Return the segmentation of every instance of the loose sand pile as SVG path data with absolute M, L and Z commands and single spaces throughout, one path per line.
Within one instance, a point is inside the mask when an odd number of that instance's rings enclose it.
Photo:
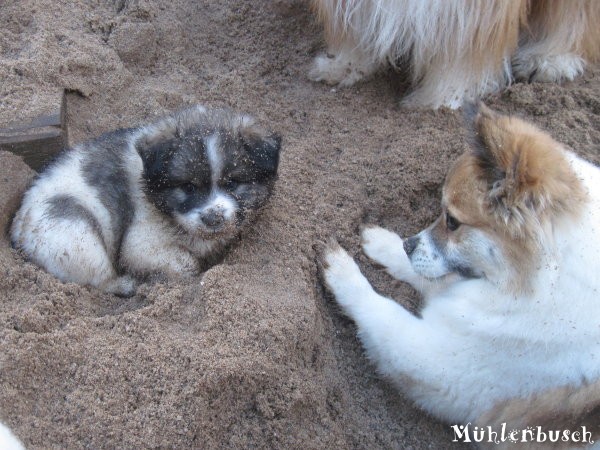
M 440 184 L 450 162 L 465 149 L 460 112 L 405 111 L 397 105 L 405 86 L 392 72 L 350 89 L 338 90 L 306 80 L 310 60 L 323 47 L 322 36 L 304 1 L 108 0 L 4 0 L 0 6 L 0 127 L 57 109 L 63 88 L 68 90 L 68 137 L 72 144 L 115 127 L 137 125 L 165 112 L 197 101 L 212 106 L 226 105 L 251 113 L 285 138 L 276 193 L 255 224 L 224 259 L 195 282 L 143 285 L 135 297 L 125 300 L 72 284 L 63 284 L 21 258 L 4 237 L 0 244 L 0 420 L 8 424 L 30 449 L 243 447 L 258 448 L 446 448 L 453 437 L 448 427 L 425 416 L 377 376 L 372 365 L 363 357 L 352 322 L 342 317 L 318 281 L 313 244 L 335 235 L 356 257 L 376 287 L 412 309 L 419 303 L 413 292 L 369 264 L 359 250 L 357 229 L 365 220 L 387 226 L 405 235 L 414 233 L 437 215 Z M 581 80 L 561 86 L 517 84 L 489 102 L 494 108 L 526 116 L 589 159 L 600 161 L 600 69 L 592 67 Z M 17 158 L 4 153 L 0 157 L 0 225 L 4 230 L 32 173 Z

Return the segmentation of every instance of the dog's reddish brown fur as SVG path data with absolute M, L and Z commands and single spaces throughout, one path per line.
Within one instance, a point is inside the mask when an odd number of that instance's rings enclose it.
M 499 238 L 519 276 L 515 283 L 516 288 L 525 288 L 535 259 L 542 244 L 539 240 L 539 225 L 548 217 L 559 217 L 565 214 L 577 215 L 585 202 L 586 194 L 559 145 L 548 135 L 535 127 L 517 118 L 498 114 L 481 104 L 476 111 L 474 121 L 474 149 L 460 157 L 449 171 L 443 191 L 443 207 L 463 224 L 482 229 Z M 463 231 L 460 229 L 452 233 L 452 239 L 460 239 Z M 447 228 L 442 217 L 439 223 L 440 234 Z
M 579 388 L 563 387 L 543 392 L 530 398 L 509 400 L 501 403 L 485 414 L 477 421 L 480 425 L 499 429 L 505 422 L 507 430 L 539 426 L 546 430 L 577 430 L 586 425 L 587 431 L 591 432 L 593 441 L 600 441 L 600 381 Z M 549 444 L 545 448 L 572 448 L 573 442 L 567 447 L 562 443 L 556 443 L 555 445 Z M 508 448 L 514 444 L 506 443 L 500 446 L 493 444 L 488 448 Z

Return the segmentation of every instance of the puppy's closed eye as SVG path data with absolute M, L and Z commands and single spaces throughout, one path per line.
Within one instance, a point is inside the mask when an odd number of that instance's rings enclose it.
M 189 194 L 194 192 L 197 188 L 194 184 L 190 183 L 185 183 L 178 187 L 184 192 L 184 193 Z

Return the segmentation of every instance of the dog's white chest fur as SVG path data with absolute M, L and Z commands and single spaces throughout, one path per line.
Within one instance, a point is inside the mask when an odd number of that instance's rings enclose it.
M 600 258 L 600 170 L 570 153 L 564 152 L 566 162 L 581 183 L 586 199 L 579 213 L 551 220 L 537 246 L 542 249 L 527 269 L 530 279 L 526 289 L 515 292 L 506 277 L 488 277 L 471 267 L 466 277 L 459 269 L 433 279 L 418 274 L 407 253 L 415 254 L 416 243 L 404 248 L 404 241 L 396 234 L 378 227 L 369 227 L 362 231 L 362 249 L 371 259 L 384 266 L 394 278 L 410 283 L 425 298 L 420 317 L 414 316 L 394 301 L 376 293 L 351 257 L 338 245 L 330 245 L 323 257 L 325 283 L 345 313 L 355 321 L 361 341 L 380 371 L 428 412 L 451 423 L 474 422 L 497 404 L 508 399 L 521 399 L 560 387 L 578 388 L 600 380 L 600 278 L 597 271 Z M 482 232 L 470 229 L 466 243 L 458 243 L 450 238 L 443 251 L 428 263 L 426 255 L 435 251 L 424 249 L 418 270 L 429 274 L 427 264 L 440 266 L 438 258 L 445 259 L 443 266 L 452 268 L 483 259 L 471 257 L 478 251 L 505 265 L 512 259 L 492 257 L 487 253 L 499 253 L 503 248 L 490 249 L 490 242 L 502 242 L 493 238 L 473 243 Z M 418 234 L 420 246 L 442 246 L 431 242 L 440 238 L 431 227 Z M 513 274 L 511 267 L 498 267 L 498 273 Z

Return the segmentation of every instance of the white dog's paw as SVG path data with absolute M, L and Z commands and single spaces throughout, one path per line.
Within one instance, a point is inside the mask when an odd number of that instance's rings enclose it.
M 321 258 L 321 262 L 323 269 L 323 278 L 327 287 L 335 297 L 337 302 L 345 311 L 348 315 L 352 316 L 353 308 L 364 300 L 372 290 L 370 285 L 351 256 L 335 241 L 331 241 L 322 253 Z
M 324 271 L 324 277 L 327 285 L 335 293 L 336 288 L 339 284 L 349 282 L 356 273 L 360 274 L 360 270 L 351 256 L 335 241 L 330 241 L 323 253 L 322 260 Z
M 361 79 L 354 74 L 348 61 L 340 61 L 338 57 L 331 58 L 326 55 L 322 55 L 315 58 L 311 69 L 308 76 L 312 81 L 321 82 L 332 85 L 338 84 L 341 86 L 349 86 Z
M 372 260 L 384 266 L 388 267 L 396 262 L 403 253 L 406 257 L 403 247 L 403 241 L 397 234 L 383 228 L 376 226 L 366 226 L 362 229 L 361 236 L 361 242 L 364 253 Z
M 556 55 L 552 55 L 532 54 L 525 51 L 514 56 L 512 63 L 514 74 L 516 79 L 532 82 L 554 82 L 559 83 L 565 81 L 571 81 L 583 73 L 585 66 L 585 62 L 580 56 L 571 53 Z
M 385 267 L 390 275 L 402 280 L 414 272 L 409 259 L 403 247 L 403 240 L 397 234 L 383 228 L 375 226 L 366 226 L 361 233 L 362 247 L 365 254 L 371 259 L 377 263 Z
M 323 82 L 333 85 L 337 84 L 341 87 L 347 87 L 353 85 L 375 71 L 375 65 L 360 60 L 360 56 L 356 55 L 352 52 L 344 52 L 344 51 L 334 57 L 330 57 L 323 55 L 316 57 L 308 76 L 312 81 Z

